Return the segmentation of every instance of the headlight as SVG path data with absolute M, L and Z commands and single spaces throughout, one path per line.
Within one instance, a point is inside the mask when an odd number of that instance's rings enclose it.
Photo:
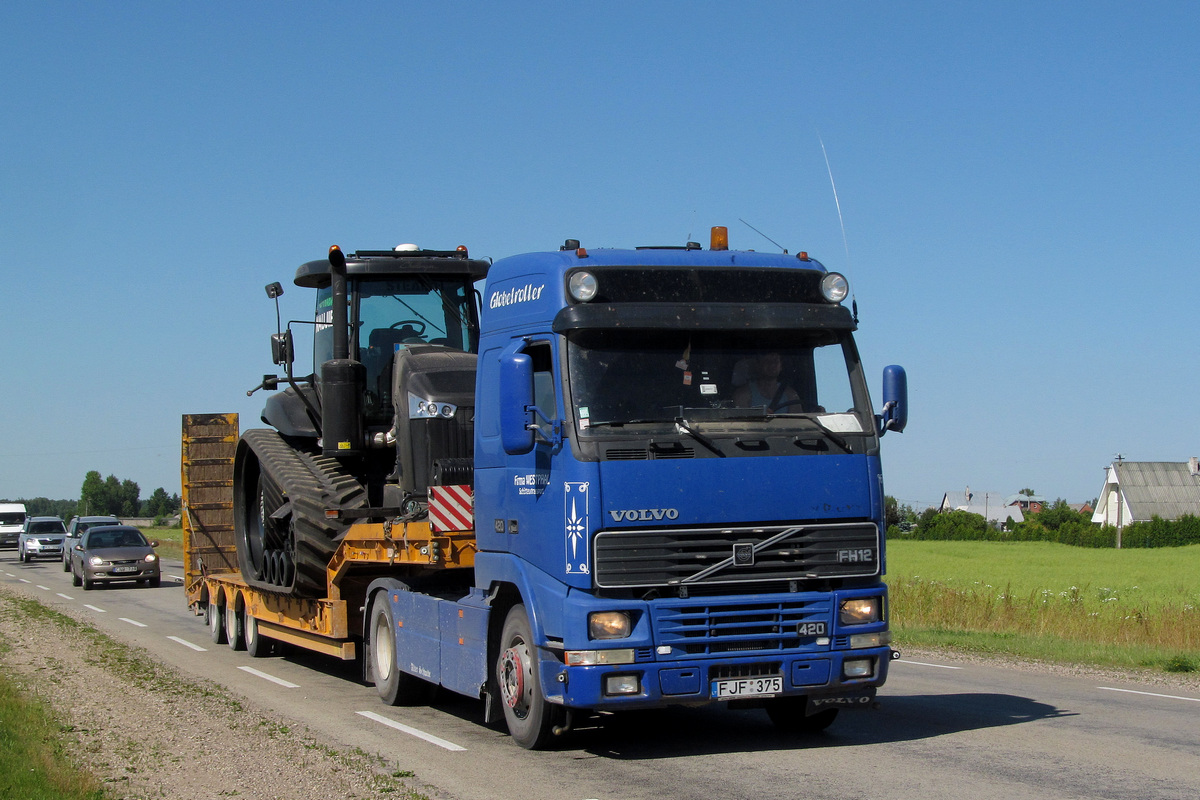
M 598 291 L 598 281 L 594 274 L 586 271 L 579 271 L 571 274 L 568 280 L 568 290 L 571 297 L 578 302 L 589 302 L 595 297 Z
M 880 621 L 881 605 L 881 598 L 877 597 L 848 599 L 841 603 L 839 617 L 841 624 L 846 625 L 856 625 L 876 622 Z
M 823 277 L 820 284 L 822 294 L 828 302 L 837 304 L 842 302 L 849 295 L 848 282 L 844 276 L 835 272 L 830 272 Z
M 631 630 L 631 621 L 627 612 L 613 611 L 611 612 L 593 612 L 588 615 L 588 626 L 589 638 L 593 640 L 620 639 L 629 637 Z
M 144 560 L 147 562 L 152 562 L 156 561 L 156 554 L 151 553 L 146 555 Z
M 101 566 L 104 564 L 104 560 L 97 556 L 93 556 L 89 559 L 89 563 L 93 566 Z

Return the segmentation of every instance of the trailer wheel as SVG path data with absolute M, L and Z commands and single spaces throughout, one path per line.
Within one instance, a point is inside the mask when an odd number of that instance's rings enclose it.
M 235 603 L 228 603 L 225 608 L 224 621 L 225 635 L 227 643 L 232 650 L 242 650 L 246 647 L 243 633 L 244 627 L 242 613 L 237 610 Z
M 430 702 L 437 687 L 432 684 L 399 669 L 396 651 L 396 624 L 391 605 L 385 594 L 381 594 L 372 605 L 368 656 L 372 677 L 381 700 L 388 705 L 416 705 Z
M 271 641 L 261 635 L 257 619 L 249 614 L 243 614 L 243 635 L 245 648 L 249 656 L 253 658 L 259 658 L 267 656 L 271 649 Z
M 838 709 L 827 709 L 812 715 L 806 715 L 807 697 L 784 697 L 767 700 L 765 706 L 767 715 L 778 730 L 785 733 L 800 735 L 808 735 L 818 733 L 829 727 L 838 716 Z
M 224 644 L 226 641 L 223 608 L 211 597 L 205 608 L 205 619 L 210 629 L 210 633 L 211 639 L 214 644 Z
M 525 606 L 518 604 L 509 611 L 502 630 L 500 650 L 495 669 L 495 679 L 499 688 L 502 708 L 510 734 L 515 742 L 525 749 L 538 749 L 545 746 L 564 716 L 562 707 L 547 702 L 541 688 L 535 646 Z

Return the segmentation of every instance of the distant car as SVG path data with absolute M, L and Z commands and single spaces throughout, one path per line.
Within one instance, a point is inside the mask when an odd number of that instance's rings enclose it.
M 17 547 L 19 535 L 26 520 L 26 509 L 23 503 L 0 503 L 0 547 Z
M 18 539 L 18 558 L 26 564 L 33 558 L 61 558 L 64 550 L 64 541 L 67 531 L 65 523 L 58 517 L 32 517 L 27 519 Z
M 122 525 L 110 526 L 99 525 L 90 527 L 83 535 L 79 544 L 72 549 L 72 584 L 90 590 L 98 582 L 135 581 L 155 587 L 160 586 L 161 578 L 159 561 L 154 549 L 158 542 L 149 542 L 138 528 Z
M 120 525 L 120 520 L 113 516 L 80 516 L 72 517 L 64 544 L 63 561 L 63 572 L 71 571 L 71 555 L 73 547 L 78 544 L 84 532 L 90 527 L 100 525 Z

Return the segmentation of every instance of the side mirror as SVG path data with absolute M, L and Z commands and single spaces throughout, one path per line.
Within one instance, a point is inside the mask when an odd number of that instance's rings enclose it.
M 157 548 L 159 545 L 159 541 L 157 540 L 151 540 L 149 543 L 152 548 Z
M 530 408 L 534 403 L 533 363 L 530 356 L 524 353 L 505 354 L 500 358 L 499 387 L 501 438 L 505 452 L 512 456 L 527 453 L 534 447 L 533 416 Z
M 878 418 L 879 424 L 879 434 L 883 435 L 887 430 L 902 432 L 907 424 L 908 414 L 908 403 L 907 380 L 905 371 L 902 367 L 895 365 L 888 365 L 883 372 L 883 397 L 884 401 L 883 412 Z
M 290 328 L 285 331 L 271 335 L 272 359 L 274 364 L 279 365 L 290 365 L 294 359 L 294 344 Z

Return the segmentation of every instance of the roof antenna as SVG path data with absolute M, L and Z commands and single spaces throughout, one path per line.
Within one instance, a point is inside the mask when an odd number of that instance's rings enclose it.
M 814 127 L 816 131 L 826 165 L 831 184 L 843 240 L 847 262 L 846 260 L 847 271 L 850 271 L 850 258 L 848 246 L 848 240 L 846 234 L 842 212 L 830 163 L 823 140 L 818 129 Z M 857 324 L 857 310 L 856 299 L 852 293 L 852 304 L 854 311 L 854 319 Z
M 739 218 L 740 223 L 741 222 L 777 247 L 780 248 L 783 254 L 788 254 L 788 250 L 780 245 L 761 231 L 743 219 Z

